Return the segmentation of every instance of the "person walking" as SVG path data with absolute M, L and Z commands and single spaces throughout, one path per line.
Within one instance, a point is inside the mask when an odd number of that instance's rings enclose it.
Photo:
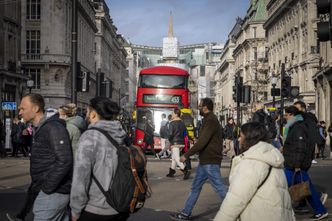
M 144 117 L 145 121 L 144 130 L 144 141 L 145 145 L 144 148 L 144 152 L 146 152 L 147 148 L 150 147 L 150 149 L 154 157 L 155 156 L 157 159 L 158 157 L 156 154 L 154 147 L 154 132 L 155 128 L 153 123 L 152 120 L 152 113 L 148 111 Z
M 68 131 L 74 155 L 77 148 L 77 144 L 79 139 L 81 135 L 81 130 L 83 130 L 84 126 L 84 121 L 81 117 L 76 115 L 77 110 L 76 105 L 72 103 L 62 106 L 58 109 L 59 115 L 60 118 L 65 120 L 66 122 L 66 127 Z
M 268 132 L 268 136 L 270 140 L 270 143 L 272 143 L 275 139 L 277 135 L 277 129 L 276 125 L 275 120 L 271 115 L 267 109 L 265 107 L 263 103 L 257 103 L 255 107 L 256 109 L 255 113 L 254 113 L 252 118 L 252 122 L 258 122 L 264 125 L 266 128 Z
M 323 142 L 319 145 L 318 146 L 319 150 L 319 154 L 322 159 L 325 159 L 325 155 L 324 155 L 326 143 L 326 139 L 327 135 L 326 130 L 325 121 L 320 121 L 318 126 L 319 128 L 319 133 L 321 137 L 323 140 Z
M 192 183 L 191 191 L 185 203 L 185 205 L 181 212 L 173 214 L 169 217 L 173 220 L 189 220 L 193 209 L 198 199 L 204 183 L 208 180 L 221 199 L 225 197 L 227 190 L 226 186 L 223 184 L 220 169 L 222 159 L 223 147 L 223 142 L 220 131 L 220 125 L 216 115 L 213 114 L 213 101 L 209 98 L 203 98 L 199 104 L 199 114 L 204 117 L 202 125 L 199 132 L 199 136 L 198 140 L 188 152 L 181 156 L 180 161 L 183 162 L 189 157 L 197 153 L 199 154 L 199 163 L 196 169 L 196 175 Z
M 315 153 L 316 145 L 318 146 L 323 144 L 324 142 L 324 138 L 323 140 L 319 133 L 318 121 L 316 117 L 313 113 L 309 112 L 307 112 L 307 108 L 305 103 L 302 101 L 298 101 L 294 103 L 294 106 L 300 111 L 302 116 L 303 116 L 304 122 L 308 130 L 308 148 L 313 149 L 312 158 L 312 163 L 317 163 L 317 161 L 313 159 L 315 158 Z
M 328 128 L 328 132 L 330 145 L 330 159 L 332 159 L 332 122 Z
M 88 130 L 81 135 L 75 155 L 75 161 L 72 188 L 71 187 L 70 205 L 72 212 L 72 221 L 99 221 L 126 220 L 129 214 L 120 214 L 108 204 L 105 197 L 91 176 L 93 176 L 98 180 L 104 189 L 108 189 L 112 183 L 112 178 L 117 168 L 118 162 L 117 148 L 100 132 L 90 128 L 98 128 L 106 131 L 121 145 L 126 137 L 126 133 L 123 129 L 121 124 L 116 118 L 120 110 L 117 104 L 107 98 L 101 97 L 97 97 L 90 100 L 87 110 L 87 120 L 89 123 Z
M 13 119 L 13 123 L 11 131 L 11 139 L 13 148 L 12 153 L 12 157 L 19 157 L 18 155 L 18 151 L 20 151 L 26 158 L 27 154 L 23 147 L 25 141 L 23 135 L 24 126 L 22 122 L 16 117 Z
M 233 118 L 228 118 L 227 123 L 225 126 L 224 130 L 225 144 L 225 148 L 223 152 L 225 154 L 230 158 L 232 158 L 236 155 L 234 147 L 234 143 L 236 138 L 236 127 Z
M 5 134 L 4 125 L 2 120 L 0 117 L 0 157 L 3 158 L 7 157 L 7 155 L 4 142 L 5 142 Z
M 294 106 L 290 106 L 285 109 L 285 117 L 287 121 L 285 128 L 283 137 L 284 139 L 283 155 L 285 159 L 284 165 L 285 167 L 285 173 L 289 188 L 292 184 L 294 178 L 294 184 L 300 183 L 302 181 L 309 181 L 310 187 L 311 196 L 307 197 L 307 201 L 314 210 L 314 214 L 311 218 L 311 220 L 320 220 L 325 218 L 329 215 L 325 207 L 324 207 L 316 190 L 310 179 L 308 172 L 311 166 L 312 160 L 312 155 L 314 151 L 314 147 L 310 145 L 309 140 L 308 142 L 309 137 L 308 133 L 309 131 L 305 123 L 300 111 Z
M 170 166 L 169 173 L 165 176 L 170 177 L 174 177 L 174 176 L 176 172 L 176 166 L 179 166 L 181 170 L 184 174 L 184 179 L 188 179 L 190 175 L 190 173 L 183 163 L 184 162 L 180 162 L 180 155 L 181 151 L 185 146 L 185 138 L 186 128 L 184 122 L 180 119 L 181 113 L 180 109 L 176 108 L 172 113 L 172 119 L 169 125 L 169 133 L 168 138 L 171 145 L 172 159 L 171 168 Z
M 73 165 L 73 160 L 72 151 L 68 134 L 65 123 L 55 115 L 47 119 L 45 113 L 45 103 L 43 97 L 39 94 L 28 94 L 23 97 L 19 109 L 19 113 L 25 122 L 32 122 L 35 128 L 33 135 L 34 141 L 32 145 L 30 163 L 31 187 L 32 195 L 36 194 L 33 207 L 34 219 L 36 221 L 48 220 L 57 221 L 65 221 L 69 220 L 69 215 L 67 209 L 69 201 L 69 197 Z
M 169 122 L 166 118 L 166 114 L 164 112 L 161 116 L 162 118 L 162 120 L 160 124 L 160 130 L 159 134 L 161 139 L 161 151 L 157 154 L 157 158 L 159 159 L 163 157 L 167 157 L 167 151 L 169 147 L 169 143 L 168 139 L 169 135 L 169 129 L 168 131 L 169 126 Z
M 257 122 L 250 122 L 241 126 L 241 131 L 239 141 L 241 154 L 233 158 L 232 166 L 229 178 L 230 185 L 229 190 L 217 214 L 213 221 L 234 221 L 239 219 L 242 221 L 265 220 L 269 217 L 269 221 L 295 221 L 295 217 L 293 212 L 291 199 L 288 190 L 287 181 L 283 169 L 283 165 L 284 159 L 281 153 L 275 147 L 268 143 L 269 139 L 267 130 L 263 125 Z

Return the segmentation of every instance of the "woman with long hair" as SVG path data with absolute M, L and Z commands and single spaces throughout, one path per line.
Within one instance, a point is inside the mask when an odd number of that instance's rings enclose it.
M 217 221 L 233 221 L 237 220 L 246 221 L 260 220 L 279 221 L 294 221 L 295 219 L 290 197 L 286 178 L 283 169 L 283 165 L 284 159 L 280 151 L 268 143 L 269 137 L 264 125 L 257 122 L 252 122 L 242 125 L 239 141 L 240 145 L 240 155 L 233 158 L 231 172 L 229 178 L 230 185 L 229 190 L 214 220 Z

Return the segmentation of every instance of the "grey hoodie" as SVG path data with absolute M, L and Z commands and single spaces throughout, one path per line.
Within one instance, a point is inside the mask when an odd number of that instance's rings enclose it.
M 83 210 L 94 214 L 105 215 L 113 215 L 119 213 L 111 207 L 106 201 L 104 196 L 94 181 L 92 181 L 92 170 L 94 175 L 106 191 L 108 189 L 111 183 L 117 167 L 118 161 L 116 149 L 106 137 L 97 130 L 88 130 L 83 133 L 78 142 L 78 149 L 76 150 L 75 159 L 73 179 L 71 192 L 70 205 L 73 215 L 78 218 Z M 119 121 L 109 121 L 101 120 L 93 124 L 89 125 L 89 128 L 96 127 L 106 130 L 118 143 L 122 144 L 126 136 L 126 134 Z

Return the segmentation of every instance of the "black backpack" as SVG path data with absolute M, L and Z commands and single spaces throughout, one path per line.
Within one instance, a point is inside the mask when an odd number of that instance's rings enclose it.
M 93 127 L 88 130 L 97 130 L 106 136 L 109 141 L 117 148 L 118 160 L 118 165 L 115 174 L 112 178 L 112 183 L 108 190 L 104 190 L 99 182 L 93 174 L 92 177 L 101 191 L 104 195 L 108 204 L 113 208 L 120 213 L 132 213 L 136 212 L 144 206 L 145 201 L 151 194 L 150 188 L 148 184 L 147 178 L 146 163 L 146 159 L 141 149 L 133 145 L 127 146 L 123 145 L 119 145 L 108 133 L 108 132 L 102 129 Z
M 277 134 L 276 122 L 275 121 L 272 117 L 271 115 L 267 114 L 265 114 L 264 119 L 264 124 L 268 132 L 268 136 L 271 140 L 272 139 L 276 138 Z

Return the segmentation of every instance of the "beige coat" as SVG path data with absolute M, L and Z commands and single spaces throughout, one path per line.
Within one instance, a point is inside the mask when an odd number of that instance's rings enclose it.
M 229 190 L 214 220 L 217 221 L 233 221 L 237 220 L 244 221 L 258 221 L 262 220 L 275 221 L 294 221 L 295 219 L 292 207 L 286 179 L 283 168 L 284 159 L 281 153 L 273 146 L 265 142 L 259 142 L 241 155 L 234 158 L 229 179 L 230 183 Z M 263 185 L 258 190 L 258 187 L 264 180 L 267 177 L 270 166 L 273 166 L 269 176 Z

